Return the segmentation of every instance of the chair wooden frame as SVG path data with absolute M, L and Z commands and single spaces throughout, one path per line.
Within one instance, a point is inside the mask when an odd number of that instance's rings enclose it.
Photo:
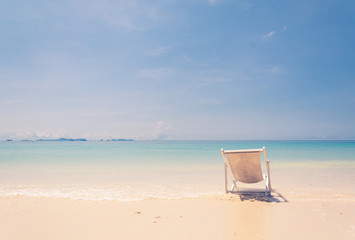
M 232 168 L 231 170 L 231 165 L 228 158 L 228 154 L 249 153 L 263 153 L 265 161 L 267 173 L 262 175 L 262 176 L 265 181 L 265 195 L 270 195 L 271 191 L 270 169 L 270 162 L 267 158 L 266 156 L 265 147 L 261 148 L 263 149 L 258 149 L 236 150 L 225 150 L 221 149 L 221 153 L 223 157 L 224 161 L 225 183 L 225 191 L 226 193 L 247 194 L 254 194 L 258 192 L 254 191 L 239 191 L 237 187 L 237 177 L 233 175 Z M 228 178 L 228 174 L 232 179 L 233 184 L 230 190 L 228 188 Z M 238 181 L 243 182 L 239 178 Z M 260 160 L 260 155 L 259 157 L 259 162 Z M 261 179 L 259 182 L 262 181 Z

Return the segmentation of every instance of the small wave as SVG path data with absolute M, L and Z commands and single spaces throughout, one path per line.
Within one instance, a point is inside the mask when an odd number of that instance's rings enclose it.
M 22 187 L 8 187 L 0 189 L 0 196 L 5 197 L 34 197 L 55 198 L 59 198 L 81 200 L 93 200 L 97 201 L 104 200 L 129 201 L 137 201 L 149 199 L 170 199 L 193 198 L 221 194 L 222 190 L 211 188 L 205 186 L 181 187 L 178 188 L 174 187 L 171 188 L 159 186 L 152 186 L 149 188 L 145 187 L 141 188 L 130 187 L 130 186 L 110 188 L 101 187 L 89 188 L 67 187 L 33 187 L 25 186 L 27 187 L 20 186 Z

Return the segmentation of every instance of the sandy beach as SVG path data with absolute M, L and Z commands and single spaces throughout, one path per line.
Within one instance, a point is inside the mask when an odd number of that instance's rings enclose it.
M 141 201 L 124 202 L 120 201 L 98 201 L 32 197 L 1 197 L 0 202 L 0 238 L 5 240 L 42 239 L 173 239 L 316 239 L 355 239 L 355 202 L 351 201 L 322 199 L 323 201 L 315 200 L 287 199 L 276 194 L 267 202 L 260 198 L 242 199 L 238 196 L 221 194 L 217 196 L 169 200 L 150 199 Z
M 270 155 L 284 151 L 280 156 L 275 155 L 271 168 L 272 196 L 268 198 L 257 196 L 243 197 L 233 194 L 224 194 L 224 181 L 222 160 L 218 152 L 213 151 L 194 161 L 196 153 L 202 153 L 201 146 L 215 150 L 220 143 L 201 142 L 161 143 L 140 143 L 125 145 L 104 144 L 93 142 L 78 144 L 47 144 L 43 143 L 31 144 L 18 143 L 3 145 L 2 158 L 0 169 L 0 240 L 14 240 L 141 239 L 209 239 L 213 240 L 250 239 L 268 239 L 272 240 L 297 239 L 347 240 L 355 239 L 355 194 L 353 186 L 355 179 L 355 166 L 352 160 L 353 143 L 291 143 L 291 147 L 283 147 L 284 142 L 275 142 Z M 171 159 L 160 153 L 160 148 L 166 148 L 178 158 Z M 303 155 L 293 159 L 289 149 L 296 146 Z M 127 147 L 136 152 L 134 158 L 126 158 Z M 308 155 L 323 153 L 320 159 L 306 160 Z M 256 188 L 263 189 L 265 183 L 261 182 Z M 88 153 L 98 155 L 90 159 Z M 145 167 L 136 168 L 138 163 Z M 238 187 L 243 188 L 243 184 L 238 183 Z M 18 155 L 14 158 L 14 149 Z M 107 160 L 101 158 L 104 153 Z M 36 160 L 43 156 L 44 160 Z M 343 155 L 339 155 L 340 149 Z

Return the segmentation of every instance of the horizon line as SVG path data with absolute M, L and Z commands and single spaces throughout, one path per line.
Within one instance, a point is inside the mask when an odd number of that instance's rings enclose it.
M 7 142 L 18 142 L 23 141 L 21 142 L 30 141 L 79 141 L 81 140 L 93 142 L 97 141 L 102 142 L 116 142 L 123 141 L 121 142 L 138 141 L 355 141 L 355 139 L 124 139 L 126 138 L 118 139 L 96 139 L 74 138 L 63 138 L 68 140 L 61 140 L 62 138 L 39 138 L 37 139 L 18 139 L 20 140 L 12 139 L 1 139 L 0 141 Z

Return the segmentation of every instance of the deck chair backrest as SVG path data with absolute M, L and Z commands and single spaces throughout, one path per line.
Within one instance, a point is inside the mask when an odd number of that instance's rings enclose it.
M 261 167 L 260 158 L 260 152 L 235 152 L 231 151 L 229 152 L 225 152 L 233 175 L 236 180 L 245 183 L 255 183 L 259 182 L 263 180 L 263 176 Z

